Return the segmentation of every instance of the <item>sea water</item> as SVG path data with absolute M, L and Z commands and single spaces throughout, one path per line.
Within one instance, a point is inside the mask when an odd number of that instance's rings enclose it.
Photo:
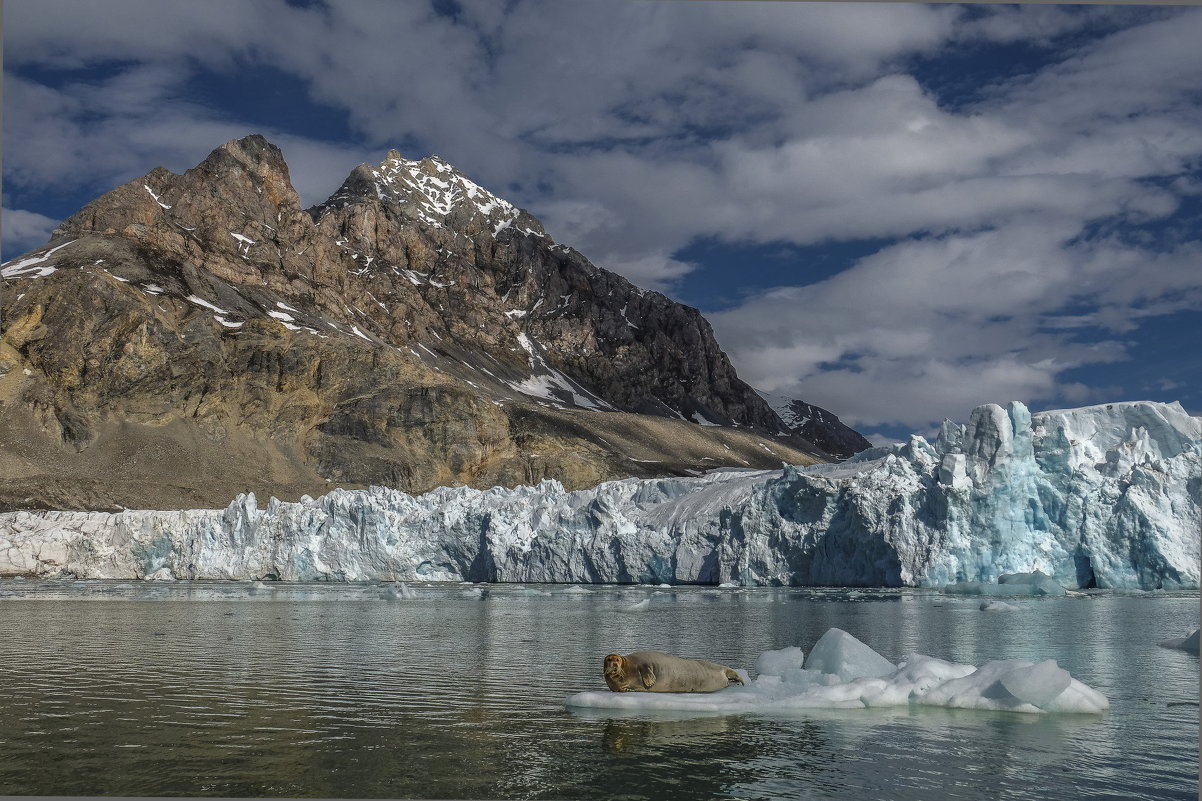
M 432 585 L 299 585 L 214 582 L 0 581 L 0 795 L 139 795 L 433 798 L 1080 799 L 1196 798 L 1199 772 L 1199 659 L 1157 644 L 1198 627 L 1199 594 L 1092 592 L 1081 597 L 1008 599 L 1011 611 L 982 611 L 981 599 L 914 590 L 878 590 Z M 562 703 L 571 693 L 604 689 L 600 666 L 606 653 L 656 649 L 751 670 L 761 652 L 792 646 L 808 649 L 829 627 L 843 628 L 895 663 L 914 652 L 977 666 L 993 659 L 1056 660 L 1061 667 L 1110 698 L 1111 710 L 1103 715 L 1043 715 L 924 708 L 815 710 L 785 714 L 701 715 L 572 711 Z

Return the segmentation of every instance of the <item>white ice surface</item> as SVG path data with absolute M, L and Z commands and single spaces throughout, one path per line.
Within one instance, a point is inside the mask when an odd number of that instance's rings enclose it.
M 851 660 L 831 662 L 850 674 L 865 662 L 890 666 L 888 672 L 880 676 L 845 679 L 836 674 L 795 667 L 801 652 L 796 647 L 763 653 L 756 662 L 757 675 L 753 680 L 747 673 L 736 668 L 747 684 L 729 687 L 713 693 L 662 693 L 591 691 L 570 695 L 564 702 L 568 708 L 709 713 L 788 713 L 811 709 L 834 708 L 859 709 L 914 705 L 1036 713 L 1103 713 L 1110 707 L 1107 697 L 1072 677 L 1052 660 L 1036 663 L 1020 660 L 991 661 L 977 668 L 915 653 L 896 666 L 847 633 L 833 628 L 823 638 L 837 631 L 830 641 L 839 643 Z

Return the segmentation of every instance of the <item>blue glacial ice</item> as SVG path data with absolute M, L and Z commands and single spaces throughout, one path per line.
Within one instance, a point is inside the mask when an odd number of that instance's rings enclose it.
M 1028 583 L 1036 571 L 1063 588 L 1193 589 L 1199 587 L 1202 465 L 1202 422 L 1174 403 L 1127 402 L 1032 414 L 1021 404 L 978 406 L 966 424 L 945 423 L 934 443 L 914 435 L 906 443 L 866 451 L 843 463 L 768 471 L 715 471 L 697 478 L 629 479 L 569 493 L 556 481 L 512 489 L 440 488 L 417 498 L 392 489 L 338 490 L 291 504 L 273 499 L 262 508 L 253 494 L 240 495 L 225 510 L 127 511 L 118 513 L 18 512 L 0 514 L 0 575 L 70 575 L 87 578 L 379 581 L 494 581 L 511 582 L 875 586 L 942 586 L 973 583 L 1006 588 L 1001 594 L 1039 591 L 1039 584 L 998 584 L 1009 573 Z
M 800 665 L 803 654 L 798 646 L 764 653 L 757 659 L 754 680 L 746 671 L 735 668 L 745 681 L 744 686 L 732 686 L 713 693 L 659 693 L 587 691 L 568 696 L 563 703 L 571 709 L 690 712 L 695 713 L 784 713 L 825 708 L 844 709 L 898 707 L 911 705 L 1033 713 L 1102 713 L 1110 707 L 1106 696 L 1076 679 L 1050 659 L 1037 663 L 1021 660 L 994 660 L 979 667 L 955 663 L 920 654 L 912 654 L 896 665 L 845 631 L 832 627 L 815 643 L 803 669 Z

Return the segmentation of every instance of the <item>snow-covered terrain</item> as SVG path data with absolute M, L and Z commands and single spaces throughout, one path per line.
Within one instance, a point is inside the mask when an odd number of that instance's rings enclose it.
M 442 488 L 418 497 L 379 487 L 259 506 L 254 495 L 241 495 L 224 510 L 130 511 L 118 513 L 20 512 L 0 514 L 0 575 L 71 575 L 95 578 L 222 578 L 304 580 L 455 580 L 531 582 L 679 582 L 800 585 L 939 586 L 964 582 L 996 583 L 1000 575 L 1040 571 L 1068 588 L 1197 588 L 1199 584 L 1199 486 L 1202 481 L 1201 423 L 1176 404 L 1130 402 L 1032 414 L 1021 404 L 978 406 L 966 426 L 946 423 L 934 444 L 914 435 L 906 444 L 866 451 L 843 463 L 768 471 L 718 471 L 698 478 L 622 480 L 569 494 L 555 481 L 513 489 Z
M 577 693 L 564 700 L 567 707 L 582 709 L 665 710 L 708 713 L 787 712 L 820 708 L 875 708 L 914 705 L 1036 713 L 1102 713 L 1110 707 L 1106 696 L 1077 680 L 1051 659 L 1036 663 L 1019 660 L 996 660 L 977 667 L 913 653 L 896 665 L 845 631 L 832 627 L 814 645 L 807 659 L 798 646 L 763 653 L 757 661 L 754 681 L 745 671 L 739 671 L 745 683 L 710 693 L 660 693 L 596 691 Z

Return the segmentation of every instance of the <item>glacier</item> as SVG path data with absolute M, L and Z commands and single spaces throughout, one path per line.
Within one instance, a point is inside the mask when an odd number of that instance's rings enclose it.
M 700 477 L 620 480 L 569 493 L 556 480 L 512 489 L 441 488 L 417 497 L 380 486 L 261 506 L 253 494 L 240 495 L 224 510 L 88 512 L 24 511 L 0 513 L 0 576 L 73 576 L 78 578 L 330 581 L 445 581 L 938 587 L 969 582 L 996 583 L 1002 575 L 1040 571 L 1067 588 L 1192 589 L 1199 588 L 1202 463 L 1202 418 L 1191 417 L 1178 403 L 1126 402 L 1031 414 L 1023 403 L 980 405 L 965 424 L 945 422 L 933 442 L 916 435 L 903 443 L 867 450 L 842 463 L 764 471 L 717 470 Z

